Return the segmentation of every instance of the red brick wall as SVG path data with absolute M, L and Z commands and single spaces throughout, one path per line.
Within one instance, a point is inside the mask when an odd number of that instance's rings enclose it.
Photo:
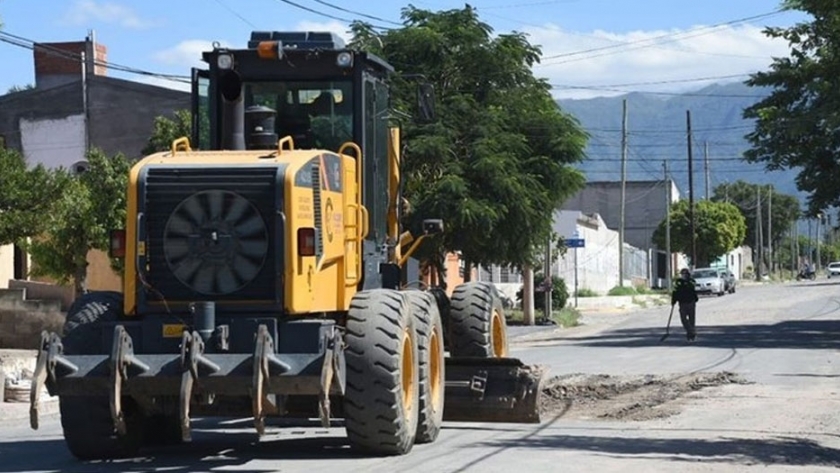
M 44 75 L 68 75 L 81 74 L 81 62 L 73 57 L 63 57 L 51 51 L 56 50 L 64 51 L 74 56 L 80 55 L 81 53 L 86 51 L 86 42 L 82 41 L 80 42 L 44 43 L 36 44 L 33 53 L 36 77 Z M 104 45 L 95 44 L 95 61 L 103 62 L 107 60 L 107 49 Z M 94 75 L 106 75 L 106 68 L 103 66 L 95 66 L 94 71 Z

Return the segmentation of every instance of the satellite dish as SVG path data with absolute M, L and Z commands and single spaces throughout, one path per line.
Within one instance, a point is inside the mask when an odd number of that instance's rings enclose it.
M 70 170 L 73 175 L 79 175 L 89 170 L 90 166 L 89 162 L 83 160 L 75 163 L 71 166 Z

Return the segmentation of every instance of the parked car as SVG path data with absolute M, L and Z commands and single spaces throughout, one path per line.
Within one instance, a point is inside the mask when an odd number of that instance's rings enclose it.
M 696 292 L 699 294 L 716 294 L 719 296 L 723 296 L 726 292 L 726 287 L 722 272 L 717 269 L 711 268 L 700 268 L 693 271 L 692 276 L 696 284 Z
M 736 290 L 737 281 L 734 274 L 731 271 L 726 270 L 722 271 L 725 285 L 725 290 L 727 293 L 734 294 Z
M 830 263 L 829 263 L 826 269 L 827 273 L 827 277 L 830 278 L 834 276 L 840 276 L 840 262 L 832 262 Z

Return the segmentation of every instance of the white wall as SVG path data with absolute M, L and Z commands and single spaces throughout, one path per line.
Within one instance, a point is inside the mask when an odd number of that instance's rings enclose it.
M 14 245 L 6 245 L 4 246 L 0 246 L 0 289 L 7 289 L 8 287 L 9 280 L 14 278 Z
M 73 115 L 64 118 L 56 119 L 48 119 L 28 120 L 24 118 L 20 118 L 20 129 L 23 152 L 30 165 L 42 164 L 50 168 L 62 166 L 66 168 L 84 159 L 85 139 L 85 124 L 83 115 Z
M 604 296 L 612 288 L 618 285 L 618 271 L 619 239 L 618 232 L 608 229 L 601 218 L 596 214 L 590 217 L 585 215 L 578 211 L 556 211 L 554 221 L 554 230 L 565 238 L 572 238 L 577 230 L 579 238 L 585 239 L 585 248 L 568 249 L 567 253 L 556 261 L 552 268 L 553 274 L 564 279 L 570 294 L 573 294 L 575 286 L 575 255 L 577 251 L 577 277 L 578 289 L 588 288 Z

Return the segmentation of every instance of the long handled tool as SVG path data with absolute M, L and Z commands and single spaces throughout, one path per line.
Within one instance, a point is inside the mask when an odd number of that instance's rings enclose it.
M 674 311 L 674 309 L 675 305 L 671 305 L 671 310 L 669 316 L 665 334 L 660 338 L 660 342 L 664 341 L 669 335 L 669 330 L 671 321 Z

